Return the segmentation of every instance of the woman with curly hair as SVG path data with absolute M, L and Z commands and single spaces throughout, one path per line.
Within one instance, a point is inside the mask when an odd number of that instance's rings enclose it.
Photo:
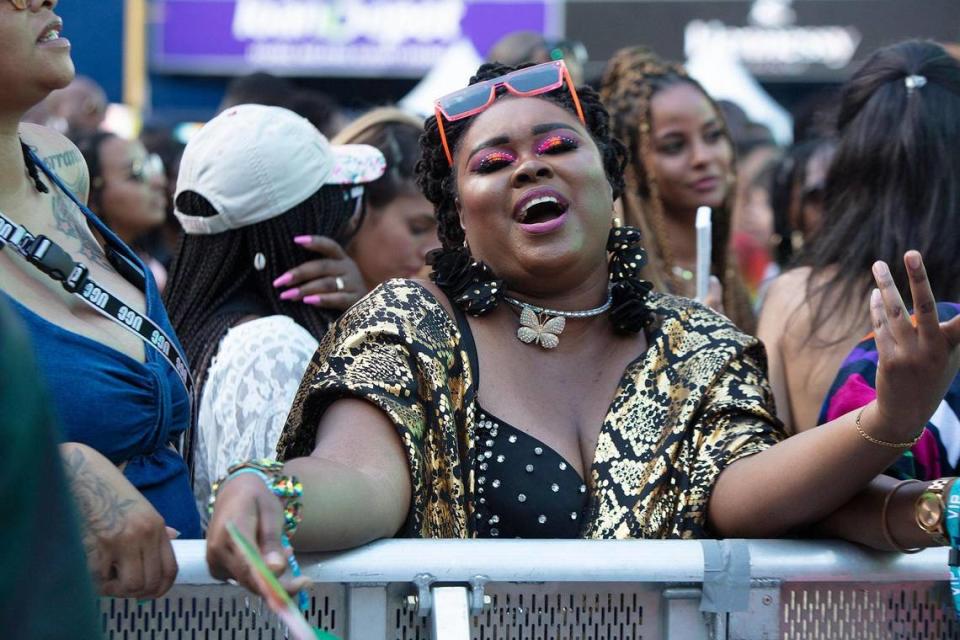
M 611 59 L 603 76 L 600 95 L 610 114 L 613 134 L 627 145 L 631 159 L 624 171 L 626 185 L 621 202 L 624 221 L 643 230 L 649 257 L 648 265 L 642 274 L 660 291 L 691 297 L 695 294 L 696 233 L 694 225 L 697 208 L 706 205 L 713 209 L 713 246 L 711 272 L 722 284 L 722 293 L 715 291 L 707 304 L 725 313 L 745 332 L 754 333 L 755 321 L 749 297 L 730 250 L 731 219 L 734 208 L 736 177 L 733 144 L 717 104 L 681 65 L 663 61 L 643 46 L 620 49 Z
M 521 68 L 483 64 L 468 87 L 439 99 L 425 127 L 418 181 L 436 211 L 443 249 L 433 255 L 432 283 L 397 279 L 382 285 L 341 317 L 327 334 L 305 375 L 277 449 L 283 462 L 252 461 L 234 466 L 218 487 L 208 538 L 208 559 L 213 575 L 254 584 L 225 527 L 230 521 L 259 546 L 276 572 L 284 571 L 283 531 L 300 550 L 343 550 L 381 537 L 468 538 L 472 537 L 643 538 L 768 537 L 827 519 L 833 512 L 880 511 L 875 492 L 857 496 L 899 451 L 872 442 L 909 440 L 928 417 L 960 361 L 960 319 L 940 326 L 932 312 L 922 317 L 916 330 L 894 312 L 903 305 L 882 264 L 875 269 L 883 294 L 875 296 L 872 313 L 884 338 L 896 336 L 897 349 L 881 348 L 884 365 L 880 396 L 861 416 L 845 415 L 824 428 L 784 441 L 765 377 L 761 345 L 720 315 L 688 299 L 655 292 L 639 276 L 645 257 L 636 228 L 611 226 L 613 203 L 622 191 L 626 150 L 608 129 L 608 116 L 594 90 L 573 87 L 562 61 Z M 884 531 L 901 543 L 932 545 L 912 520 L 919 484 L 893 494 L 884 527 L 823 525 L 823 531 L 888 549 Z M 919 308 L 932 299 L 917 254 L 908 254 Z

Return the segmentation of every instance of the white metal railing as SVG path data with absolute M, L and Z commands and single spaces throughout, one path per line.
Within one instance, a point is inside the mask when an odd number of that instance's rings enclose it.
M 914 555 L 880 553 L 842 542 L 788 540 L 752 541 L 386 540 L 343 553 L 298 557 L 304 573 L 313 580 L 308 619 L 344 639 L 459 640 L 474 638 L 485 640 L 611 640 L 636 638 L 731 639 L 750 638 L 959 638 L 960 630 L 948 593 L 947 549 L 933 549 Z M 238 588 L 215 580 L 207 573 L 203 541 L 175 541 L 174 545 L 180 569 L 176 585 L 164 599 L 140 605 L 131 600 L 103 599 L 101 609 L 106 636 L 120 640 L 159 638 L 284 638 L 283 630 L 258 600 Z

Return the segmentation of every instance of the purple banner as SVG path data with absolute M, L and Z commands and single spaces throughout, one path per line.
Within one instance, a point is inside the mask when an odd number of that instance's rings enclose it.
M 198 74 L 235 74 L 255 70 L 267 70 L 288 75 L 419 76 L 428 71 L 452 44 L 469 41 L 482 57 L 499 37 L 520 29 L 552 35 L 559 3 L 548 0 L 509 1 L 455 0 L 160 0 L 154 3 L 151 64 L 158 71 Z

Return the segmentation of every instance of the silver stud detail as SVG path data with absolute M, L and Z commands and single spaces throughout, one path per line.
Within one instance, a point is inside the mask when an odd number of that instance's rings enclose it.
M 496 514 L 489 519 L 488 524 L 493 525 L 499 523 L 499 518 Z
M 479 476 L 478 479 L 478 483 L 482 485 L 483 484 L 484 484 L 486 480 L 485 476 Z
M 493 488 L 499 488 L 500 484 L 500 480 L 498 479 L 494 479 L 491 484 Z
M 485 497 L 481 497 L 480 499 L 479 497 L 479 503 L 481 504 L 485 504 L 486 500 Z
M 491 439 L 487 439 L 489 440 L 486 440 L 485 444 L 487 447 L 491 447 L 494 445 L 494 441 Z
M 490 532 L 491 537 L 497 537 L 499 536 L 499 532 L 497 528 L 492 528 L 491 527 Z
M 587 489 L 586 485 L 584 484 L 583 483 L 580 487 L 580 493 L 585 493 Z
M 501 454 L 497 456 L 497 462 L 499 463 L 503 463 L 505 460 L 505 456 Z
M 545 524 L 547 520 L 546 516 L 544 515 L 540 515 L 538 518 L 538 523 L 543 524 Z
M 543 451 L 543 449 L 542 448 L 538 446 L 539 447 L 535 447 L 534 452 L 537 456 L 542 455 Z
M 534 465 L 530 464 L 526 465 L 525 469 L 528 473 L 532 473 L 534 470 Z
M 480 464 L 479 469 L 482 471 L 486 471 L 488 467 L 488 465 L 485 461 L 484 463 Z
M 555 483 L 551 485 L 551 490 L 554 492 L 558 492 L 559 490 L 559 488 L 558 484 Z
M 572 512 L 570 518 L 571 516 L 571 520 L 575 520 L 578 518 L 578 514 L 576 512 Z
M 568 465 L 564 462 L 560 462 L 559 464 L 559 468 L 561 471 L 566 470 L 567 466 Z
M 517 496 L 518 502 L 522 503 L 526 501 L 527 498 L 525 494 L 522 493 Z
M 495 426 L 490 432 L 490 435 L 495 438 L 498 434 L 498 431 Z
M 492 458 L 492 451 L 487 451 L 484 453 L 484 457 L 488 459 Z
M 516 435 L 510 435 L 508 439 L 509 442 L 512 443 L 516 443 L 517 439 Z

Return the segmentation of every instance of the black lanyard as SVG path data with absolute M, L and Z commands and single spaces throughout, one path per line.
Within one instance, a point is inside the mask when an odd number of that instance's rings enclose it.
M 140 313 L 117 297 L 90 277 L 88 267 L 73 260 L 71 256 L 58 245 L 44 235 L 33 236 L 26 228 L 11 220 L 0 211 L 0 250 L 8 246 L 45 274 L 62 285 L 66 291 L 78 297 L 98 312 L 114 321 L 122 327 L 141 338 L 147 345 L 155 349 L 174 369 L 191 399 L 193 395 L 194 382 L 186 360 L 166 333 L 148 317 Z

